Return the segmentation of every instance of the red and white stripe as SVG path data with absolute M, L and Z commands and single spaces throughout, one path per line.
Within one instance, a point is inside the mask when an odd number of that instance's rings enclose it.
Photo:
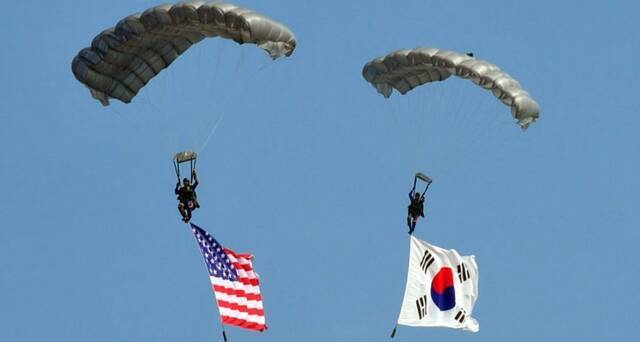
M 252 264 L 253 255 L 247 254 L 238 254 L 229 249 L 225 248 L 225 252 L 236 269 L 239 279 L 236 281 L 225 280 L 211 276 L 210 278 L 217 301 L 223 324 L 236 326 L 252 330 L 263 331 L 267 329 L 265 321 L 264 309 L 259 287 L 259 276 L 254 272 Z

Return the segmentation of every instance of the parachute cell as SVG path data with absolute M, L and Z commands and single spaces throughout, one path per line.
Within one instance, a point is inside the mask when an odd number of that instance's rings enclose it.
M 255 44 L 267 51 L 271 58 L 275 59 L 283 55 L 290 56 L 296 47 L 295 35 L 284 25 L 254 12 L 233 5 L 201 1 L 189 1 L 171 5 L 163 5 L 151 8 L 141 13 L 131 15 L 123 19 L 114 27 L 107 29 L 94 38 L 90 47 L 81 50 L 72 62 L 72 70 L 76 78 L 90 89 L 91 95 L 105 105 L 109 105 L 109 98 L 117 99 L 128 104 L 144 86 L 161 71 L 166 68 L 192 45 L 197 43 L 207 37 L 220 37 L 234 40 L 240 44 L 247 43 Z
M 539 116 L 539 105 L 520 85 L 516 80 L 492 63 L 474 58 L 472 53 L 467 54 L 433 48 L 416 48 L 418 49 L 396 51 L 386 56 L 377 58 L 367 63 L 363 69 L 363 77 L 374 86 L 379 93 L 389 98 L 394 88 L 403 95 L 416 87 L 426 83 L 446 80 L 452 75 L 471 80 L 476 84 L 492 92 L 498 99 L 511 108 L 512 114 L 522 129 L 526 129 L 529 125 L 537 120 Z

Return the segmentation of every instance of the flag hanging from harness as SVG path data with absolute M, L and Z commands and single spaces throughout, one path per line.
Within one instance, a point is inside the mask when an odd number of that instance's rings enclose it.
M 471 315 L 478 296 L 478 279 L 479 275 L 474 256 L 461 256 L 454 250 L 447 250 L 430 244 L 411 235 L 410 246 L 410 254 L 408 274 L 404 298 L 400 314 L 398 320 L 398 324 L 419 327 L 441 327 L 460 328 L 474 332 L 479 331 L 479 324 Z
M 199 245 L 207 267 L 211 283 L 216 297 L 219 310 L 223 324 L 245 328 L 250 330 L 263 331 L 267 329 L 262 299 L 259 286 L 259 277 L 252 267 L 253 254 L 240 254 L 222 246 L 205 230 L 191 223 L 192 230 Z

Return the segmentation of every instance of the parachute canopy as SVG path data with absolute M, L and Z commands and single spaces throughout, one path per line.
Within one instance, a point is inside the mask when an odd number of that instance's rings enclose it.
M 128 104 L 144 86 L 161 71 L 166 68 L 192 45 L 198 43 L 206 37 L 219 37 L 231 39 L 241 44 L 250 43 L 257 45 L 268 52 L 274 60 L 282 55 L 291 56 L 296 46 L 295 35 L 284 25 L 254 12 L 234 5 L 201 1 L 189 1 L 171 5 L 163 5 L 151 8 L 141 13 L 131 15 L 123 19 L 114 27 L 105 30 L 94 38 L 90 47 L 82 49 L 72 62 L 72 70 L 76 78 L 90 89 L 92 96 L 100 101 L 105 106 L 109 104 L 109 98 L 114 98 Z
M 492 91 L 494 95 L 506 105 L 511 107 L 512 114 L 523 130 L 539 118 L 539 104 L 520 86 L 519 82 L 490 62 L 474 58 L 472 54 L 461 53 L 433 48 L 416 48 L 418 49 L 396 51 L 386 56 L 377 58 L 366 64 L 363 69 L 363 77 L 375 87 L 379 93 L 388 98 L 394 89 L 404 94 L 417 87 L 426 83 L 445 80 L 452 75 L 471 80 L 476 84 L 484 88 Z

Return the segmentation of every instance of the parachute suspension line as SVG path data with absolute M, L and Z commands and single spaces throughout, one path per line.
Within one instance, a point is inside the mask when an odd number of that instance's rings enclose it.
M 209 132 L 208 136 L 202 145 L 198 150 L 199 153 L 203 153 L 202 152 L 208 144 L 210 140 L 214 135 L 219 125 L 223 119 L 226 113 L 226 111 L 219 116 L 210 132 Z
M 205 87 L 210 94 L 216 94 L 220 93 L 216 91 L 215 86 L 216 75 L 218 75 L 220 70 L 220 66 L 223 58 L 225 46 L 224 44 L 216 44 L 213 52 L 215 55 L 215 62 L 213 68 L 209 68 L 205 67 L 202 69 L 210 71 L 210 75 L 203 73 L 200 76 L 205 78 Z M 200 65 L 201 61 L 198 61 L 199 65 Z
M 219 70 L 222 58 L 223 54 L 224 56 L 225 45 L 223 44 L 218 44 L 219 47 L 217 48 L 218 52 L 217 57 L 216 55 L 215 70 L 217 72 Z
M 172 147 L 175 146 L 175 136 L 172 134 L 166 132 L 169 127 L 169 117 L 168 112 L 159 107 L 153 103 L 152 99 L 148 92 L 144 92 L 144 96 L 142 97 L 145 101 L 143 104 L 147 106 L 150 111 L 154 113 L 153 116 L 159 118 L 159 120 L 152 120 L 158 127 L 158 128 L 162 133 L 164 139 L 162 139 L 162 143 L 164 151 L 169 154 L 173 153 Z
M 246 90 L 247 84 L 248 82 L 253 80 L 256 76 L 276 63 L 277 63 L 277 59 L 276 61 L 270 61 L 272 60 L 268 61 L 267 61 L 260 66 L 256 71 L 252 72 L 250 76 L 245 80 L 245 84 L 244 87 Z
M 463 115 L 466 113 L 467 103 L 469 96 L 464 96 L 465 88 L 466 84 L 460 84 L 459 86 L 452 84 L 454 88 L 452 92 L 452 99 L 456 99 L 451 107 L 453 118 L 456 126 L 460 125 L 461 126 L 466 127 L 466 123 L 467 116 Z M 459 83 L 458 81 L 454 83 Z
M 197 58 L 196 58 L 198 66 L 199 65 L 201 65 L 202 55 L 202 46 L 198 45 L 196 46 L 197 54 Z
M 451 117 L 454 128 L 457 128 L 456 132 L 465 132 L 469 127 L 471 122 L 469 112 L 478 110 L 469 105 L 470 104 L 469 100 L 470 96 L 465 96 L 466 86 L 463 82 L 453 82 L 461 84 L 452 84 L 453 88 L 451 92 L 450 100 L 447 103 L 448 115 Z M 445 172 L 449 174 L 454 169 L 458 169 L 453 165 L 457 165 L 463 157 L 464 151 L 463 139 L 455 139 L 459 142 L 450 147 L 450 151 L 445 156 Z
M 470 153 L 476 155 L 481 150 L 485 151 L 486 149 L 482 147 L 492 143 L 501 146 L 509 139 L 503 134 L 495 134 L 501 129 L 506 129 L 512 122 L 504 120 L 490 112 L 487 108 L 481 108 L 481 117 L 487 117 L 488 123 L 487 125 L 483 125 L 483 129 L 477 132 L 473 137 Z
M 478 142 L 480 137 L 488 135 L 494 131 L 478 123 L 488 121 L 492 123 L 497 119 L 493 116 L 478 115 L 478 112 L 486 112 L 485 106 L 473 107 L 472 102 L 473 96 L 465 96 L 468 90 L 466 84 L 456 82 L 452 89 L 447 91 L 441 82 L 435 82 L 429 85 L 432 89 L 419 98 L 423 100 L 418 102 L 417 111 L 429 117 L 426 121 L 429 126 L 435 123 L 445 124 L 451 128 L 457 128 L 454 134 L 463 134 L 459 132 L 471 131 L 473 149 L 470 144 L 465 143 L 470 139 L 452 139 L 432 138 L 434 135 L 423 135 L 427 141 L 425 142 L 433 151 L 437 151 L 443 165 L 442 174 L 449 174 L 463 159 L 471 150 L 476 151 L 483 148 Z
M 486 155 L 483 156 L 478 154 L 486 151 L 491 142 L 495 142 L 495 139 L 488 139 L 497 136 L 503 136 L 496 134 L 499 128 L 511 125 L 511 122 L 506 122 L 499 117 L 494 115 L 484 106 L 480 106 L 472 109 L 480 115 L 470 117 L 477 118 L 478 121 L 483 121 L 482 126 L 467 117 L 465 128 L 466 127 L 474 126 L 472 130 L 472 134 L 467 136 L 467 142 L 463 145 L 456 145 L 455 150 L 448 154 L 446 172 L 448 173 L 455 169 L 458 169 L 458 165 L 464 162 L 464 160 L 471 160 L 469 156 L 478 156 L 482 159 L 486 159 Z M 501 141 L 505 140 L 504 136 Z
M 241 46 L 240 52 L 240 56 L 238 59 L 238 61 L 235 68 L 235 73 L 237 74 L 240 70 L 243 65 L 244 65 L 245 56 L 245 52 L 243 48 Z
M 129 121 L 131 122 L 129 123 L 132 123 L 130 119 L 124 115 L 119 111 L 114 107 L 116 106 L 108 106 L 109 109 L 116 113 L 116 115 L 123 117 L 127 118 L 125 119 Z
M 271 67 L 276 63 L 279 61 L 275 60 L 277 61 L 265 61 L 261 67 L 254 73 L 254 76 Z
M 163 149 L 166 154 L 171 155 L 175 152 L 175 147 L 179 137 L 176 137 L 177 133 L 173 125 L 170 121 L 172 112 L 166 109 L 167 105 L 166 98 L 171 98 L 167 94 L 173 93 L 169 83 L 167 80 L 173 72 L 171 69 L 166 69 L 161 77 L 157 77 L 151 82 L 154 86 L 150 89 L 142 89 L 141 94 L 144 101 L 142 104 L 146 106 L 147 113 L 151 120 L 147 120 L 147 122 L 151 121 L 162 133 L 160 138 Z
M 275 64 L 274 61 L 268 61 L 271 62 L 266 65 L 261 66 L 258 70 L 254 71 L 247 67 L 244 73 L 237 77 L 238 81 L 243 93 L 246 92 L 249 87 L 249 83 L 256 77 L 261 70 L 269 66 L 268 64 Z M 237 66 L 235 71 L 237 76 L 238 72 L 245 67 L 245 61 L 246 57 L 244 49 L 241 49 L 240 53 L 241 53 Z
M 200 73 L 200 81 L 204 83 L 204 87 L 208 93 L 212 94 L 216 94 L 220 93 L 215 89 L 215 83 L 210 80 L 215 80 L 215 75 L 219 72 L 219 68 L 222 57 L 222 51 L 224 48 L 224 44 L 216 44 L 215 47 L 216 63 L 214 64 L 214 68 L 207 68 L 202 66 L 201 55 L 201 48 L 199 51 L 197 62 L 198 68 L 206 70 L 211 70 L 212 73 L 210 77 L 204 73 Z M 209 141 L 214 134 L 223 115 L 223 114 L 216 119 L 212 119 L 206 127 L 213 127 L 208 130 L 207 128 L 208 135 L 204 141 L 197 150 L 199 154 L 206 147 Z M 213 122 L 213 126 L 211 126 Z

